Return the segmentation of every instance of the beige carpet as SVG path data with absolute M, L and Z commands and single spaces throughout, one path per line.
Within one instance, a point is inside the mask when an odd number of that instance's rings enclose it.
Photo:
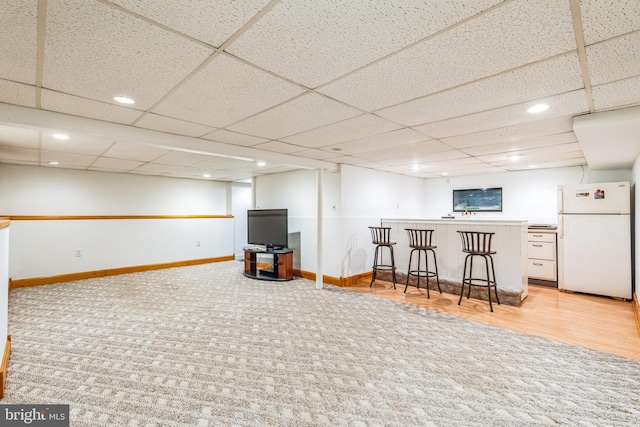
M 506 330 L 332 286 L 316 291 L 314 282 L 302 279 L 286 282 L 257 281 L 243 277 L 241 262 L 228 262 L 147 272 L 10 291 L 10 325 L 13 347 L 5 399 L 0 403 L 70 403 L 71 426 L 523 426 L 575 425 L 596 426 L 640 426 L 640 362 Z

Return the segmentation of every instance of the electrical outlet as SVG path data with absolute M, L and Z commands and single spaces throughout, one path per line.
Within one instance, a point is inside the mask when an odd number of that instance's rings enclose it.
M 196 244 L 197 247 L 200 247 L 201 246 L 201 242 L 199 241 L 197 241 Z
M 80 249 L 76 249 L 75 254 L 76 257 L 82 257 L 82 250 Z

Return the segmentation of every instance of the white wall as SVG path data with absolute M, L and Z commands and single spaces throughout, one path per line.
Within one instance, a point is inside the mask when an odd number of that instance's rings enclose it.
M 139 175 L 123 174 L 42 167 L 0 164 L 0 215 L 169 215 L 226 214 L 226 182 L 206 181 Z
M 342 237 L 337 255 L 340 263 L 340 270 L 337 276 L 348 277 L 370 271 L 373 260 L 374 247 L 371 243 L 371 236 L 368 226 L 379 226 L 381 218 L 413 218 L 425 216 L 425 192 L 423 179 L 377 171 L 358 167 L 345 165 L 341 169 L 342 187 Z
M 14 220 L 11 225 L 9 274 L 12 279 L 22 279 L 132 266 L 162 263 L 233 255 L 233 218 L 195 219 L 146 219 L 26 221 Z M 228 184 L 221 182 L 204 181 L 74 170 L 14 165 L 0 165 L 0 215 L 10 216 L 137 215 L 226 215 Z
M 234 217 L 234 229 L 235 233 L 234 238 L 234 253 L 237 259 L 244 259 L 243 247 L 247 244 L 247 210 L 251 209 L 252 199 L 252 188 L 250 183 L 234 183 L 232 186 L 232 207 L 231 212 Z
M 374 249 L 367 226 L 378 225 L 383 217 L 413 217 L 422 213 L 424 196 L 423 180 L 415 178 L 371 170 L 343 164 L 339 173 L 323 172 L 323 243 L 323 275 L 335 277 L 347 277 L 369 271 Z M 316 230 L 317 182 L 317 171 L 298 171 L 259 177 L 255 180 L 256 208 L 289 208 L 289 234 L 300 233 L 299 247 L 294 247 L 294 266 L 305 271 L 316 272 L 317 250 Z M 300 257 L 298 265 L 297 253 Z
M 425 216 L 438 218 L 452 212 L 452 189 L 490 187 L 496 186 L 503 188 L 503 213 L 477 213 L 484 218 L 527 219 L 531 223 L 557 224 L 557 187 L 561 184 L 569 184 L 597 182 L 630 181 L 632 177 L 631 170 L 601 171 L 589 171 L 587 167 L 576 167 L 532 170 L 494 174 L 437 178 L 425 180 L 426 203 L 424 212 Z
M 291 172 L 262 176 L 255 178 L 256 209 L 287 208 L 289 217 L 289 247 L 294 250 L 294 268 L 306 271 L 317 272 L 317 170 L 300 170 Z M 338 267 L 335 254 L 338 249 L 338 243 L 341 235 L 340 224 L 341 199 L 340 194 L 340 173 L 323 171 L 323 215 L 325 220 L 323 224 L 324 245 L 323 250 L 323 274 L 335 277 Z

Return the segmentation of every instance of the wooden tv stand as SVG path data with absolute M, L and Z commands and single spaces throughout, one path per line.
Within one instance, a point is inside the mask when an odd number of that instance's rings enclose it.
M 274 249 L 266 249 L 262 247 L 248 246 L 244 246 L 244 271 L 243 273 L 246 277 L 263 280 L 284 281 L 293 279 L 293 250 L 288 248 Z M 266 259 L 258 261 L 258 254 Z

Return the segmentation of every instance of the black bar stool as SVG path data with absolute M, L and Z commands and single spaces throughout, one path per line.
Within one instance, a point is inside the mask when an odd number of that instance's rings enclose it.
M 392 278 L 394 289 L 396 289 L 396 284 L 395 263 L 393 247 L 396 243 L 390 239 L 390 235 L 391 227 L 369 227 L 372 238 L 372 243 L 376 245 L 374 255 L 374 260 L 372 278 L 370 285 L 371 288 L 376 278 L 376 274 L 378 270 L 390 270 L 392 273 Z M 382 264 L 382 252 L 379 248 L 388 248 L 390 253 L 390 264 Z
M 420 288 L 420 278 L 424 277 L 426 281 L 427 297 L 430 298 L 429 289 L 429 278 L 435 276 L 438 289 L 442 293 L 440 286 L 437 265 L 436 255 L 434 249 L 438 247 L 432 244 L 433 229 L 406 229 L 409 239 L 409 245 L 412 249 L 410 253 L 410 257 L 406 284 L 404 292 L 406 293 L 410 276 L 417 276 L 417 288 Z M 435 271 L 429 271 L 429 265 L 428 254 L 430 251 L 432 252 Z M 412 256 L 416 250 L 418 255 L 417 269 L 412 269 Z M 424 270 L 421 269 L 421 255 L 424 254 L 425 266 Z
M 460 296 L 458 306 L 461 303 L 465 285 L 469 286 L 467 297 L 469 299 L 472 286 L 486 287 L 488 290 L 488 299 L 491 312 L 493 312 L 491 297 L 491 288 L 494 288 L 497 303 L 500 304 L 497 291 L 497 287 L 495 279 L 495 270 L 492 255 L 497 253 L 491 247 L 492 239 L 495 233 L 491 232 L 458 231 L 462 241 L 462 251 L 467 254 L 465 258 L 463 277 Z M 484 259 L 485 266 L 486 278 L 473 278 L 473 258 L 480 257 Z M 489 264 L 491 264 L 491 270 L 489 270 Z

